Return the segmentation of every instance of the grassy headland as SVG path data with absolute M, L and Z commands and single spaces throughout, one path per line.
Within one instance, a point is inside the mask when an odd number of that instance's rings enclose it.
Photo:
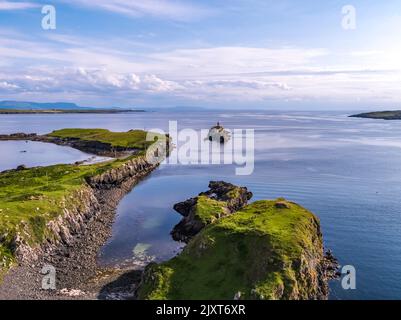
M 39 245 L 46 239 L 51 238 L 51 231 L 47 228 L 47 224 L 56 218 L 71 206 L 79 206 L 76 194 L 89 187 L 87 182 L 88 178 L 100 175 L 111 170 L 123 167 L 131 160 L 142 156 L 152 142 L 146 142 L 146 136 L 147 132 L 138 130 L 120 133 L 99 129 L 66 129 L 55 131 L 50 135 L 54 136 L 75 139 L 88 139 L 92 141 L 103 141 L 113 145 L 134 148 L 140 152 L 123 159 L 117 159 L 101 163 L 89 165 L 72 165 L 66 164 L 17 170 L 11 170 L 0 173 L 0 272 L 8 269 L 15 259 L 15 240 L 18 236 L 23 242 L 31 246 Z
M 144 150 L 155 142 L 153 141 L 147 141 L 146 139 L 148 132 L 141 130 L 131 130 L 127 132 L 112 132 L 106 129 L 60 129 L 62 130 L 57 130 L 47 135 L 47 136 L 65 139 L 75 139 L 94 142 L 100 142 L 104 143 L 109 144 L 113 147 L 119 147 L 124 148 Z
M 233 299 L 239 292 L 242 299 L 307 299 L 319 296 L 318 276 L 315 266 L 322 257 L 323 249 L 318 219 L 309 211 L 296 204 L 279 199 L 272 201 L 259 201 L 249 205 L 237 212 L 207 226 L 190 241 L 188 245 L 180 255 L 162 264 L 152 264 L 148 266 L 139 293 L 139 299 Z M 214 211 L 216 203 L 212 203 L 210 210 Z

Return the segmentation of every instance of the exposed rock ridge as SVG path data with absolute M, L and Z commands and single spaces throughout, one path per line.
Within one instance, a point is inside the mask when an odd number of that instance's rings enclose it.
M 174 205 L 174 209 L 184 217 L 174 228 L 171 233 L 174 240 L 187 242 L 208 224 L 214 220 L 232 213 L 244 207 L 252 197 L 252 193 L 248 191 L 246 187 L 239 187 L 223 181 L 211 181 L 209 184 L 209 190 L 201 193 L 196 197 L 187 200 Z M 221 212 L 212 212 L 213 216 L 211 216 L 209 221 L 202 218 L 199 213 L 200 208 L 199 202 L 205 197 L 220 203 Z
M 137 183 L 144 177 L 154 170 L 159 165 L 148 163 L 144 157 L 137 157 L 123 164 L 119 167 L 111 169 L 99 175 L 93 177 L 87 178 L 87 184 L 85 184 L 77 191 L 73 194 L 65 198 L 64 202 L 65 206 L 63 210 L 63 214 L 48 223 L 47 226 L 49 230 L 49 236 L 46 240 L 46 245 L 62 244 L 68 246 L 74 241 L 74 237 L 81 234 L 85 229 L 86 224 L 97 217 L 102 212 L 101 207 L 101 202 L 103 194 L 102 190 L 109 190 L 115 188 L 116 198 L 121 199 Z M 21 261 L 27 260 L 29 251 L 29 246 L 15 239 L 15 249 Z
M 11 246 L 19 265 L 30 270 L 23 278 L 39 279 L 41 267 L 46 264 L 51 264 L 56 268 L 58 288 L 68 288 L 81 287 L 83 283 L 93 276 L 97 266 L 96 262 L 98 250 L 109 237 L 114 219 L 116 207 L 123 197 L 142 179 L 153 171 L 159 164 L 149 163 L 144 156 L 138 156 L 117 167 L 90 178 L 75 192 L 65 197 L 63 201 L 64 208 L 63 213 L 46 224 L 46 236 L 42 244 L 33 246 L 29 244 L 23 234 L 19 233 L 13 238 Z M 37 287 L 33 283 L 27 290 L 25 298 L 32 299 L 40 289 L 40 283 L 36 283 Z M 41 292 L 40 297 L 46 296 L 49 292 Z M 6 285 L 9 287 L 14 285 L 12 280 Z M 0 298 L 2 295 L 2 290 L 0 285 Z M 31 265 L 36 267 L 31 269 Z
M 204 201 L 203 197 L 213 197 L 220 200 L 225 199 L 236 208 L 242 207 L 225 217 L 219 216 L 208 224 L 204 224 L 197 234 L 187 238 L 188 244 L 179 255 L 163 263 L 151 263 L 146 267 L 137 291 L 137 299 L 171 299 L 220 300 L 225 299 L 298 300 L 320 300 L 327 299 L 329 294 L 328 280 L 338 277 L 338 263 L 330 251 L 324 252 L 323 239 L 318 218 L 311 212 L 299 205 L 283 198 L 258 201 L 242 206 L 250 197 L 248 191 L 238 187 L 242 192 L 228 193 L 227 189 L 235 190 L 232 185 L 222 182 L 211 182 L 210 191 L 176 205 L 175 209 L 183 215 L 185 219 L 175 228 L 175 232 L 194 231 L 193 227 L 199 227 L 195 212 L 199 210 L 199 202 Z M 226 201 L 215 202 L 207 200 L 201 206 L 209 206 L 210 211 L 219 212 L 219 206 L 229 209 Z M 242 199 L 237 202 L 232 202 L 235 197 Z

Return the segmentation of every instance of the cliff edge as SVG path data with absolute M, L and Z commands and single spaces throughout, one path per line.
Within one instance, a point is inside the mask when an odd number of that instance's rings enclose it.
M 336 261 L 330 253 L 324 254 L 322 235 L 318 218 L 309 211 L 295 203 L 283 199 L 259 201 L 247 205 L 232 213 L 217 219 L 204 227 L 191 239 L 182 253 L 165 263 L 149 265 L 144 272 L 142 281 L 137 293 L 139 299 L 179 299 L 272 299 L 289 300 L 324 299 L 328 297 L 328 280 L 336 275 Z M 226 203 L 215 203 L 209 208 L 213 211 L 227 208 Z

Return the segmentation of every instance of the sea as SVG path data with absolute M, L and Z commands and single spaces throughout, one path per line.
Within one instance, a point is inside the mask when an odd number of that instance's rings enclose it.
M 354 112 L 302 111 L 200 111 L 174 112 L 160 111 L 139 113 L 111 114 L 0 115 L 0 134 L 20 132 L 45 134 L 60 128 L 105 128 L 115 131 L 127 131 L 131 129 L 156 129 L 168 131 L 172 123 L 177 125 L 178 132 L 186 130 L 192 134 L 203 132 L 218 122 L 230 131 L 254 130 L 253 145 L 249 150 L 253 164 L 253 171 L 248 175 L 237 175 L 238 164 L 200 163 L 193 151 L 205 144 L 204 137 L 200 136 L 198 143 L 191 142 L 192 149 L 186 152 L 191 161 L 164 163 L 129 193 L 119 205 L 111 237 L 101 250 L 98 259 L 100 266 L 121 266 L 151 261 L 166 261 L 181 251 L 183 244 L 171 240 L 170 231 L 182 217 L 173 210 L 173 205 L 208 189 L 209 180 L 222 180 L 247 187 L 254 195 L 251 201 L 283 197 L 301 204 L 316 214 L 321 222 L 325 248 L 331 250 L 342 266 L 352 266 L 356 272 L 356 289 L 344 289 L 341 278 L 330 283 L 330 299 L 401 299 L 401 121 L 373 120 L 347 117 Z M 29 166 L 40 166 L 86 160 L 93 161 L 92 156 L 71 148 L 36 142 L 9 141 L 0 143 L 0 171 L 14 168 L 22 164 Z M 179 150 L 187 142 L 176 140 L 175 144 Z

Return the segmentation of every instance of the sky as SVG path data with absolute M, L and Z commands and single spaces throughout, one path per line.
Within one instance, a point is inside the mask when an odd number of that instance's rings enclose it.
M 105 0 L 9 1 L 0 0 L 0 100 L 51 102 L 59 101 L 74 102 L 83 106 L 159 108 L 177 106 L 238 109 L 295 109 L 299 110 L 370 109 L 401 108 L 401 0 L 325 0 L 214 0 L 195 1 L 191 0 Z M 44 30 L 41 20 L 47 17 L 41 12 L 44 5 L 53 5 L 56 13 L 55 29 Z

